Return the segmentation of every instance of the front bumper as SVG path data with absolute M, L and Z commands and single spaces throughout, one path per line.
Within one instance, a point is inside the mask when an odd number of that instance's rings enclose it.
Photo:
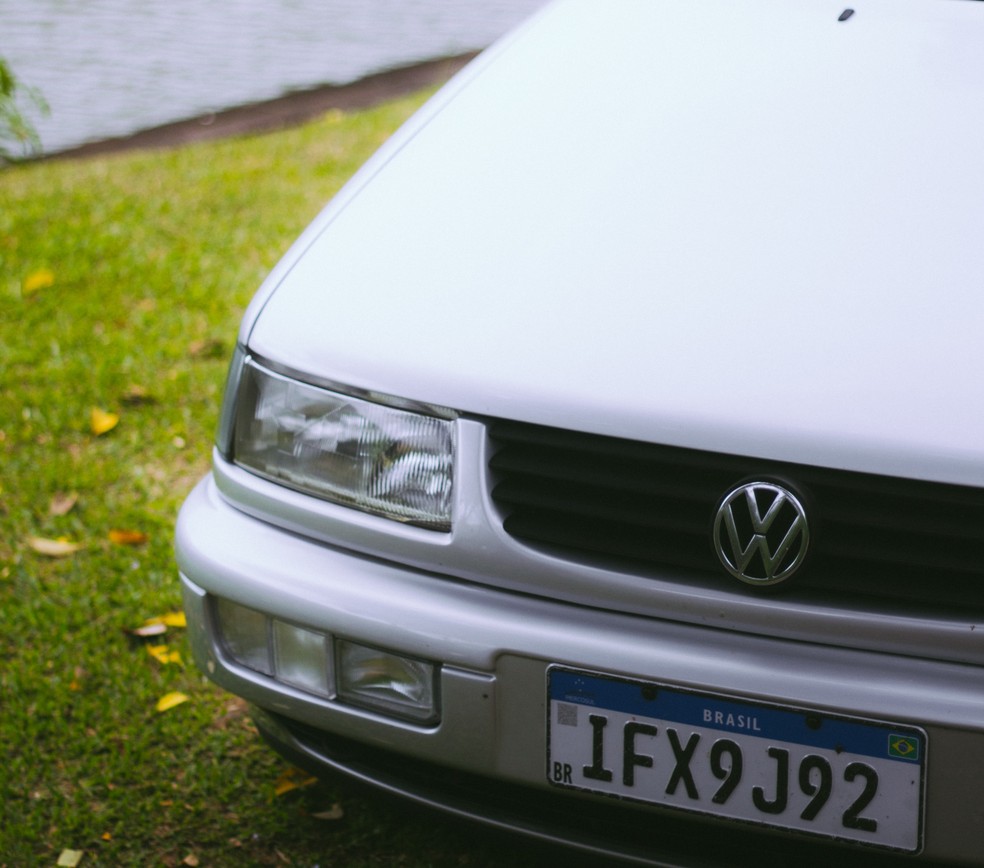
M 275 744 L 309 766 L 341 769 L 401 793 L 502 825 L 599 850 L 610 849 L 645 857 L 624 835 L 589 834 L 585 823 L 557 823 L 530 810 L 503 810 L 460 795 L 441 799 L 434 775 L 395 774 L 391 757 L 405 757 L 405 768 L 434 767 L 460 781 L 488 781 L 486 790 L 526 792 L 537 802 L 568 805 L 557 813 L 571 818 L 578 808 L 595 816 L 645 817 L 643 824 L 667 823 L 676 830 L 714 825 L 718 841 L 730 839 L 727 825 L 671 811 L 631 809 L 604 798 L 560 793 L 546 781 L 546 670 L 554 663 L 733 695 L 749 700 L 780 703 L 923 727 L 929 742 L 924 848 L 919 860 L 980 864 L 979 834 L 984 822 L 984 684 L 979 667 L 740 634 L 719 629 L 620 614 L 494 589 L 352 553 L 288 533 L 231 508 L 209 477 L 198 486 L 183 508 L 177 528 L 177 550 L 195 662 L 218 684 L 258 706 L 260 727 Z M 441 719 L 437 725 L 416 725 L 299 691 L 234 663 L 224 651 L 216 632 L 209 597 L 222 597 L 293 623 L 440 664 Z M 668 844 L 651 848 L 654 864 L 714 864 L 713 853 L 700 853 L 699 836 L 689 835 L 690 857 Z M 843 847 L 835 857 L 876 865 L 879 857 L 863 849 Z M 795 836 L 738 834 L 742 838 L 797 848 Z M 804 839 L 804 852 L 821 853 L 816 839 Z M 371 772 L 373 755 L 387 772 Z M 521 802 L 506 796 L 500 804 L 516 806 Z

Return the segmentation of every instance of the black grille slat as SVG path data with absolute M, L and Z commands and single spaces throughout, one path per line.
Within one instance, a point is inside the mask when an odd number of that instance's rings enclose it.
M 534 525 L 519 518 L 508 518 L 504 525 L 507 532 L 515 536 L 574 550 L 597 557 L 610 556 L 613 547 L 618 549 L 620 557 L 640 561 L 653 561 L 658 558 L 661 563 L 685 569 L 708 569 L 714 565 L 710 555 L 701 555 L 695 539 L 687 540 L 679 534 L 672 533 L 643 535 L 628 533 L 624 527 L 604 522 L 566 521 L 560 518 L 548 519 L 540 518 Z
M 974 511 L 981 512 L 981 490 L 916 481 L 912 482 L 910 490 L 899 490 L 898 480 L 874 477 L 883 483 L 881 490 L 865 485 L 864 475 L 837 471 L 833 481 L 805 472 L 796 475 L 797 480 L 812 491 L 817 500 L 824 503 L 824 523 L 829 526 L 838 525 L 853 527 L 883 528 L 908 534 L 944 537 L 978 543 L 984 540 L 984 527 L 966 520 Z M 977 494 L 977 502 L 967 496 L 967 490 Z M 884 509 L 889 501 L 891 510 Z
M 540 488 L 533 490 L 508 479 L 496 487 L 496 501 L 501 504 L 507 504 L 514 510 L 527 509 L 553 513 L 559 516 L 581 516 L 646 528 L 660 528 L 686 531 L 702 518 L 701 502 L 696 500 L 683 501 L 667 496 L 660 497 L 657 506 L 653 505 L 654 497 L 635 492 L 627 493 L 592 487 L 579 487 L 558 482 L 554 491 L 547 493 Z
M 937 551 L 929 551 L 926 540 L 914 542 L 907 539 L 892 540 L 875 538 L 866 542 L 862 540 L 844 540 L 835 534 L 827 533 L 824 545 L 825 552 L 844 561 L 853 560 L 870 564 L 896 565 L 913 569 L 980 575 L 980 566 L 976 563 L 972 552 L 945 548 Z
M 687 474 L 676 468 L 674 473 L 659 475 L 646 472 L 649 467 L 654 471 L 663 467 L 657 462 L 618 462 L 606 457 L 594 459 L 584 453 L 560 452 L 551 454 L 548 450 L 525 450 L 520 456 L 511 453 L 494 455 L 490 465 L 492 470 L 505 476 L 536 478 L 543 481 L 568 482 L 609 489 L 613 491 L 675 496 L 682 500 L 698 501 L 717 492 L 719 474 L 695 471 Z
M 506 421 L 490 422 L 492 497 L 502 515 L 505 532 L 526 543 L 550 548 L 560 555 L 630 563 L 650 569 L 673 568 L 717 575 L 735 587 L 718 565 L 710 543 L 714 511 L 722 496 L 736 484 L 750 479 L 783 481 L 799 493 L 807 504 L 814 536 L 811 558 L 791 586 L 846 598 L 915 602 L 928 607 L 972 607 L 984 613 L 984 489 L 844 471 L 672 447 Z
M 982 538 L 979 529 L 963 527 L 963 522 L 937 515 L 930 515 L 921 521 L 914 515 L 899 513 L 886 515 L 870 509 L 855 508 L 838 511 L 833 515 L 831 510 L 825 514 L 824 522 L 827 527 L 854 528 L 861 526 L 870 529 L 872 533 L 900 534 L 917 537 L 922 536 L 949 540 L 956 545 L 980 545 Z

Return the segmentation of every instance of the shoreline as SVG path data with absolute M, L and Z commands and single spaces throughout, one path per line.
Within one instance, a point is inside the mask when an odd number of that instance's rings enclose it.
M 36 161 L 58 160 L 107 155 L 126 151 L 158 149 L 239 136 L 269 132 L 298 125 L 334 109 L 346 111 L 362 109 L 445 82 L 479 53 L 470 53 L 425 61 L 374 73 L 347 84 L 325 85 L 289 92 L 279 97 L 243 105 L 142 130 L 126 136 L 104 139 L 41 155 Z

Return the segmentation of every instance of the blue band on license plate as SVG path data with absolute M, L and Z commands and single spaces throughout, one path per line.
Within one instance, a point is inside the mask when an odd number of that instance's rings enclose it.
M 927 738 L 923 731 L 912 726 L 854 718 L 779 705 L 747 702 L 730 697 L 553 666 L 548 671 L 548 779 L 553 785 L 908 852 L 921 850 Z

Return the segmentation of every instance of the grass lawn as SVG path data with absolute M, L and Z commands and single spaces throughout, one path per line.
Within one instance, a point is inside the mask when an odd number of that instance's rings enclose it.
M 0 723 L 0 868 L 73 862 L 85 865 L 454 865 L 491 866 L 515 862 L 517 843 L 416 813 L 333 780 L 288 790 L 287 765 L 259 741 L 241 703 L 204 680 L 191 664 L 180 625 L 147 640 L 130 633 L 152 618 L 179 611 L 180 598 L 171 544 L 174 517 L 184 496 L 207 469 L 219 398 L 240 315 L 259 282 L 302 228 L 360 164 L 423 100 L 415 97 L 350 115 L 332 114 L 303 128 L 247 139 L 93 160 L 37 164 L 0 170 Z M 161 712 L 157 703 L 174 692 L 188 700 Z

